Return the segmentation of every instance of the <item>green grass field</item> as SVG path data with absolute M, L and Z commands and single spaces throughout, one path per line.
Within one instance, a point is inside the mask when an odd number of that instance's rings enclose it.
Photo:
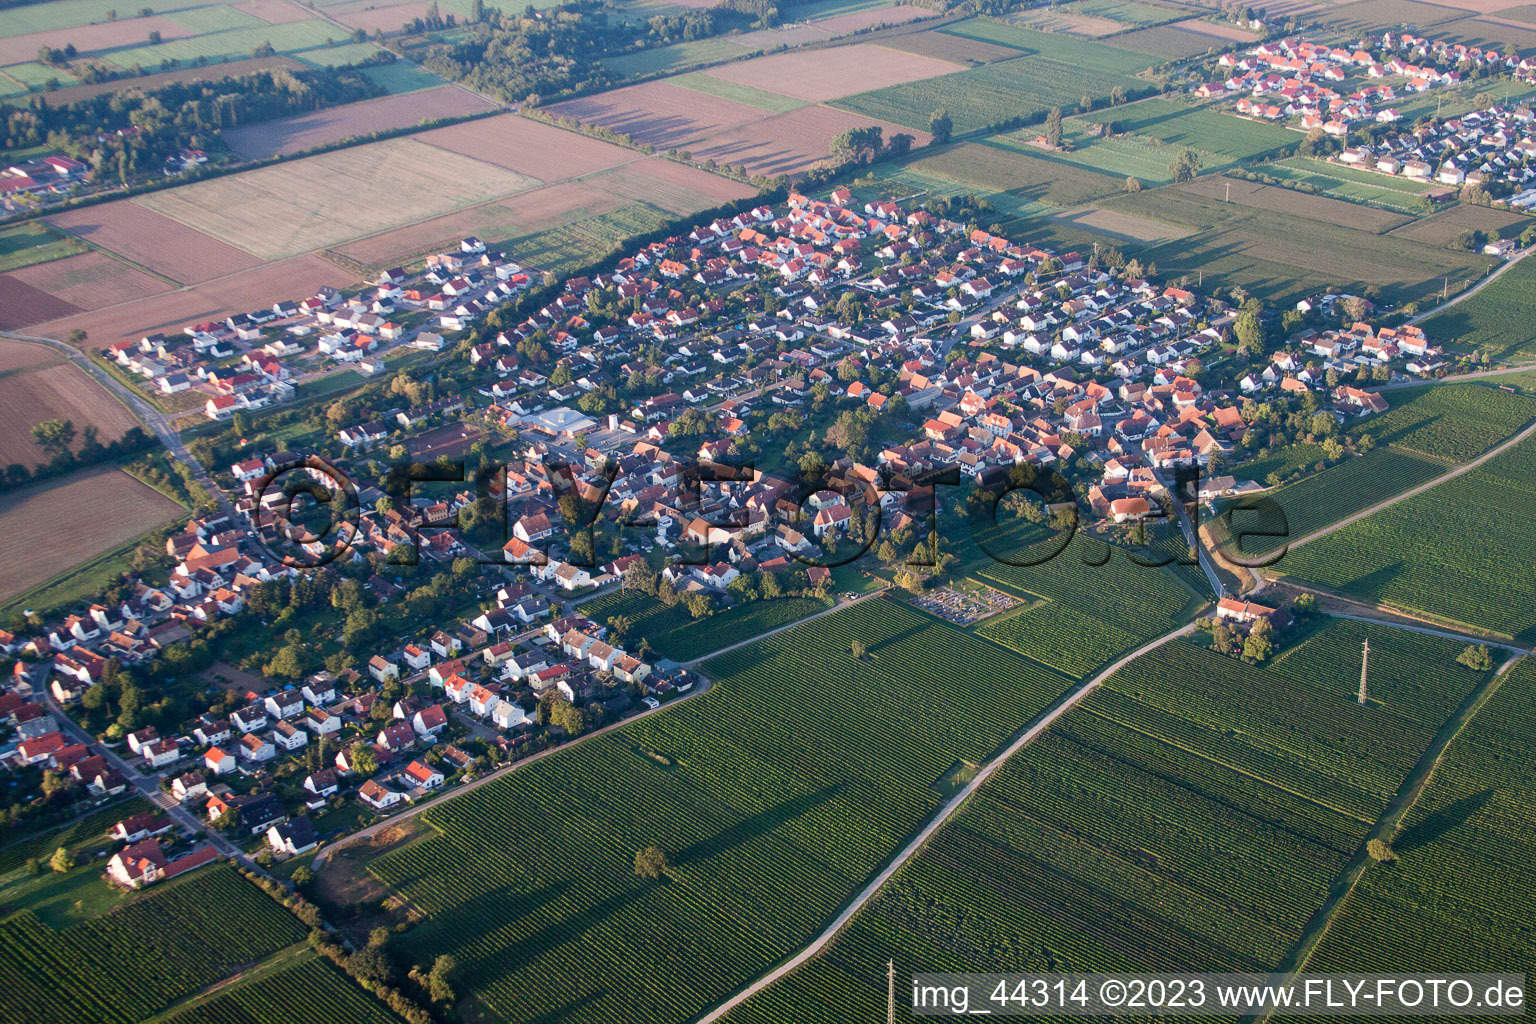
M 125 7 L 114 0 L 50 0 L 46 3 L 29 4 L 6 8 L 0 15 L 0 35 L 13 36 L 76 27 L 108 20 L 108 11 L 117 11 L 124 21 L 129 21 L 130 12 L 138 9 Z M 164 5 L 152 5 L 155 14 L 166 15 L 206 6 L 206 2 L 188 2 L 184 0 L 172 0 Z
M 785 598 L 755 601 L 716 613 L 701 620 L 694 620 L 682 605 L 665 606 L 652 596 L 632 591 L 620 590 L 595 598 L 580 606 L 581 612 L 599 624 L 607 624 L 610 618 L 625 616 L 633 623 L 631 630 L 622 640 L 631 646 L 637 646 L 643 637 L 659 655 L 679 661 L 689 661 L 729 645 L 789 623 L 829 607 L 829 603 L 812 598 Z
M 1476 294 L 1420 323 L 1428 335 L 1446 345 L 1461 350 L 1480 350 L 1493 357 L 1517 360 L 1536 355 L 1536 333 L 1531 329 L 1536 320 L 1536 260 L 1524 259 Z
M 725 99 L 775 113 L 782 113 L 804 106 L 805 102 L 797 99 L 712 77 L 702 71 L 678 76 L 668 79 L 668 84 L 684 88 L 707 95 Z
M 989 141 L 985 143 L 960 143 L 932 155 L 925 155 L 905 165 L 905 170 L 954 181 L 969 190 L 1008 192 L 1018 198 L 1034 200 L 1061 208 L 1076 206 L 1123 189 L 1123 179 L 1070 169 L 1033 147 L 1020 152 Z
M 744 56 L 747 51 L 742 47 L 723 38 L 711 38 L 627 53 L 621 56 L 604 58 L 603 63 L 620 79 L 635 78 L 682 70 L 686 68 Z
M 1378 601 L 1536 643 L 1536 606 L 1529 598 L 1536 590 L 1536 567 L 1528 555 L 1535 537 L 1529 510 L 1536 499 L 1536 441 L 1528 440 L 1467 474 L 1377 512 L 1289 555 L 1275 567 L 1284 575 L 1365 601 Z
M 56 81 L 61 88 L 78 83 L 75 77 L 65 70 L 32 61 L 7 66 L 0 69 L 0 96 L 10 96 L 24 94 L 34 90 L 44 90 L 50 80 Z
M 507 1021 L 683 1022 L 696 1016 L 806 941 L 941 802 L 934 786 L 958 760 L 983 763 L 1011 734 L 1069 687 L 1070 680 L 889 600 L 871 600 L 716 658 L 703 669 L 717 684 L 694 701 L 638 721 L 428 811 L 425 818 L 440 834 L 375 859 L 369 870 L 407 896 L 428 918 L 396 940 L 410 957 L 425 962 L 446 950 L 458 957 L 480 1012 Z M 674 867 L 667 882 L 647 882 L 632 871 L 635 851 L 653 843 L 667 852 Z M 868 648 L 862 661 L 849 653 L 855 641 Z
M 1283 180 L 1312 185 L 1320 194 L 1344 200 L 1364 203 L 1407 214 L 1418 215 L 1424 212 L 1420 199 L 1429 190 L 1424 185 L 1387 175 L 1307 157 L 1295 157 L 1259 168 L 1261 173 Z
M 247 58 L 263 43 L 270 43 L 277 53 L 290 54 L 326 47 L 328 39 L 338 44 L 345 43 L 347 33 L 342 29 L 318 18 L 288 23 L 237 28 L 179 39 L 168 39 L 160 43 L 129 46 L 100 51 L 99 56 L 126 70 L 137 66 L 154 67 L 168 58 L 188 64 L 200 57 L 213 61 Z
M 1265 971 L 1282 963 L 1335 880 L 1450 711 L 1484 677 L 1454 665 L 1460 643 L 1333 621 L 1264 667 L 1252 667 L 1188 643 L 1176 641 L 1132 663 L 1013 759 L 854 918 L 823 955 L 728 1016 L 731 1024 L 830 1024 L 881 1017 L 885 963 L 894 958 L 899 972 Z M 1360 642 L 1368 636 L 1381 704 L 1364 709 L 1352 700 Z M 1376 970 L 1391 969 L 1388 953 L 1364 959 Z
M 0 229 L 0 272 L 14 270 L 18 268 L 49 261 L 86 251 L 87 247 L 78 241 L 53 230 L 38 220 Z

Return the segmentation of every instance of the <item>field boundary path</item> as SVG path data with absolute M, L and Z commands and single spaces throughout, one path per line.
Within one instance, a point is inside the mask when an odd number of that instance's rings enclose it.
M 959 808 L 1000 768 L 1017 752 L 1029 744 L 1065 714 L 1080 703 L 1106 680 L 1134 660 L 1179 637 L 1192 633 L 1196 627 L 1192 622 L 1151 641 L 1122 656 L 1062 699 L 977 772 L 976 776 L 959 791 L 859 893 L 827 927 L 822 933 L 792 957 L 770 972 L 762 976 L 698 1019 L 696 1024 L 713 1024 L 735 1008 L 802 966 L 821 952 L 897 871 L 915 856 Z
M 1323 906 L 1313 916 L 1277 974 L 1284 974 L 1294 983 L 1324 939 L 1333 920 L 1371 863 L 1367 848 L 1370 841 L 1378 838 L 1390 846 L 1406 816 L 1418 802 L 1448 748 L 1493 695 L 1513 668 L 1525 655 L 1516 653 L 1468 696 L 1457 711 L 1442 726 L 1429 746 L 1420 757 L 1389 805 L 1335 881 Z M 1272 1010 L 1244 1018 L 1245 1024 L 1261 1024 L 1273 1015 Z

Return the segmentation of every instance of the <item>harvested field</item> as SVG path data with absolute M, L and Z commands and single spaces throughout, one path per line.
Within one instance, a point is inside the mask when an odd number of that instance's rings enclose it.
M 289 0 L 242 0 L 231 5 L 234 10 L 253 16 L 270 24 L 278 24 L 304 20 L 310 17 L 310 13 Z
M 776 54 L 711 69 L 710 76 L 765 91 L 775 92 L 811 102 L 819 102 L 857 93 L 951 73 L 963 69 L 963 65 L 907 53 L 901 53 L 870 43 L 830 49 Z
M 342 33 L 332 24 L 316 18 L 271 26 L 251 18 L 248 26 L 175 39 L 168 37 L 161 44 L 144 44 L 110 51 L 101 56 L 128 70 L 137 65 L 152 67 L 167 59 L 190 63 L 200 58 L 213 62 L 246 58 L 266 42 L 277 52 L 287 54 L 324 47 Z
M 695 159 L 712 159 L 721 164 L 744 165 L 751 174 L 777 175 L 805 169 L 828 159 L 832 138 L 852 128 L 881 124 L 887 138 L 901 131 L 915 136 L 914 146 L 924 146 L 931 138 L 926 132 L 905 128 L 865 116 L 821 106 L 807 106 L 794 111 L 721 133 L 693 145 L 691 151 Z
M 1172 60 L 1201 54 L 1211 51 L 1219 52 L 1230 48 L 1232 44 L 1229 40 L 1174 25 L 1147 28 L 1117 36 L 1114 41 L 1115 45 L 1156 57 Z
M 492 103 L 455 85 L 443 85 L 436 88 L 357 102 L 293 117 L 264 122 L 224 132 L 222 137 L 232 150 L 248 159 L 261 159 L 275 155 L 294 153 L 361 135 L 407 127 L 427 119 L 460 117 L 496 109 Z
M 609 170 L 582 180 L 582 184 L 602 189 L 624 199 L 645 202 L 675 214 L 687 214 L 751 196 L 755 191 L 751 186 L 657 156 Z
M 392 34 L 399 32 L 403 25 L 419 17 L 425 17 L 430 6 L 430 0 L 408 0 L 408 2 L 384 6 L 376 6 L 344 11 L 332 9 L 328 12 L 339 21 L 353 28 L 360 28 L 370 35 L 376 31 Z M 348 3 L 347 7 L 355 6 Z
M 1198 18 L 1192 18 L 1184 21 L 1176 22 L 1171 26 L 1210 36 L 1233 43 L 1246 43 L 1255 41 L 1258 37 L 1256 33 L 1228 23 L 1206 21 Z
M 933 16 L 936 12 L 924 8 L 898 4 L 892 6 L 848 13 L 818 20 L 812 24 L 829 31 L 835 36 L 877 27 L 898 25 Z
M 0 560 L 8 569 L 0 579 L 0 601 L 12 599 L 76 566 L 161 526 L 183 512 L 181 506 L 114 467 L 100 467 L 12 492 L 0 499 Z
M 93 251 L 19 269 L 11 273 L 15 278 L 83 310 L 93 310 L 143 296 L 169 291 L 173 286 L 105 253 Z
M 1518 236 L 1525 228 L 1536 222 L 1531 217 L 1511 211 L 1494 209 L 1471 205 L 1459 205 L 1453 208 L 1407 224 L 1392 231 L 1394 236 L 1432 245 L 1447 246 L 1463 231 L 1474 230 L 1482 231 L 1491 236 L 1504 237 Z
M 1343 201 L 1218 175 L 1210 175 L 1172 187 L 1179 190 L 1225 202 L 1230 192 L 1230 202 L 1376 234 L 1381 234 L 1409 223 L 1410 218 L 1403 215 Z
M 1536 26 L 1511 19 L 1489 17 L 1485 18 L 1473 18 L 1443 24 L 1439 30 L 1447 36 L 1456 40 L 1486 47 L 1495 44 L 1501 44 L 1501 49 L 1514 48 L 1522 54 L 1529 55 L 1536 47 Z
M 83 371 L 43 346 L 0 338 L 0 364 L 9 364 L 0 376 L 0 464 L 21 463 L 29 466 L 47 461 L 48 455 L 30 438 L 30 430 L 36 424 L 56 417 L 72 420 L 78 432 L 89 425 L 95 426 L 102 443 L 114 441 L 139 422 L 126 406 L 107 393 Z
M 434 130 L 413 136 L 418 141 L 451 152 L 469 156 L 496 166 L 548 182 L 568 179 L 635 160 L 637 155 L 622 147 L 603 142 L 538 121 L 512 114 Z
M 1409 0 L 1359 0 L 1359 2 L 1327 7 L 1315 14 L 1318 20 L 1328 26 L 1349 31 L 1390 29 L 1404 22 L 1424 28 L 1466 16 L 1464 11 L 1452 7 Z
M 79 309 L 71 304 L 15 278 L 13 274 L 2 274 L 0 278 L 0 329 L 14 329 L 77 313 Z
M 145 43 L 151 31 L 158 31 L 165 41 L 186 38 L 194 33 L 166 17 L 152 16 L 12 36 L 0 38 L 0 64 L 13 64 L 36 59 L 40 47 L 63 48 L 72 43 L 82 54 Z
M 576 118 L 585 123 L 599 125 L 631 136 L 638 142 L 652 145 L 659 149 L 690 147 L 711 136 L 763 118 L 763 112 L 758 108 L 659 82 L 648 82 L 596 95 L 567 101 L 547 108 L 551 114 Z
M 534 179 L 409 139 L 391 139 L 142 196 L 137 202 L 188 226 L 225 240 L 266 261 L 300 254 L 535 187 Z M 401 196 L 411 197 L 408 205 L 400 203 Z
M 1067 211 L 1057 215 L 1052 219 L 1067 225 L 1106 234 L 1123 241 L 1155 244 L 1180 239 L 1193 233 L 1193 229 L 1181 228 L 1118 211 L 1089 207 L 1082 209 Z
M 301 62 L 285 56 L 273 56 L 156 73 L 132 79 L 64 87 L 48 94 L 48 102 L 55 107 L 71 104 L 104 93 L 112 93 L 140 90 L 148 91 L 168 84 L 243 76 L 265 70 L 285 69 L 292 70 L 304 67 Z
M 1013 48 L 935 30 L 905 35 L 883 41 L 882 45 L 887 48 L 960 64 L 978 64 L 1007 59 L 1017 56 L 1019 52 Z
M 453 246 L 465 235 L 474 235 L 494 244 L 525 234 L 546 229 L 566 220 L 612 211 L 622 205 L 621 200 L 584 182 L 565 182 L 510 198 L 350 242 L 334 249 L 339 255 L 372 268 L 386 267 Z
M 260 308 L 284 299 L 297 299 L 313 294 L 319 286 L 353 287 L 357 277 L 318 257 L 305 256 L 264 265 L 211 282 L 150 296 L 100 310 L 64 316 L 38 328 L 36 332 L 62 341 L 73 328 L 87 330 L 92 347 L 105 348 L 118 341 L 136 340 L 147 333 L 182 330 L 187 324 Z
M 770 51 L 781 48 L 794 48 L 831 39 L 834 34 L 814 24 L 805 22 L 795 22 L 775 27 L 727 36 L 722 40 L 746 51 Z
M 62 213 L 48 218 L 49 223 L 72 235 L 182 284 L 192 284 L 258 266 L 260 261 L 228 244 L 153 211 L 130 199 Z

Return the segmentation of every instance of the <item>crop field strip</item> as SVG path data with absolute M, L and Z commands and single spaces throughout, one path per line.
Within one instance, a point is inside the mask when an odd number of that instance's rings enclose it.
M 1377 512 L 1287 556 L 1275 568 L 1279 573 L 1356 599 L 1381 602 L 1536 643 L 1536 570 L 1529 555 L 1536 534 L 1536 522 L 1530 511 L 1536 504 L 1536 439 L 1529 439 L 1464 475 Z
M 557 1012 L 565 1021 L 681 1021 L 696 1015 L 809 939 L 942 801 L 933 784 L 957 761 L 985 762 L 1011 734 L 1067 690 L 1070 680 L 886 599 L 872 600 L 717 657 L 703 667 L 718 685 L 691 703 L 640 721 L 431 810 L 425 819 L 442 834 L 380 858 L 369 868 L 429 916 L 400 940 L 413 956 L 455 953 L 484 1011 L 504 1020 L 535 1020 Z M 630 870 L 634 850 L 654 842 L 668 851 L 677 869 L 670 884 L 643 883 Z M 868 647 L 864 661 L 849 654 L 854 640 Z
M 830 1024 L 878 1017 L 882 1011 L 884 964 L 894 957 L 899 971 L 1110 971 L 1269 970 L 1281 963 L 1395 787 L 1391 773 L 1410 766 L 1435 731 L 1435 716 L 1455 707 L 1483 676 L 1453 664 L 1458 643 L 1344 622 L 1330 622 L 1265 668 L 1255 668 L 1178 640 L 1131 664 L 1007 764 L 853 920 L 824 954 L 729 1015 L 730 1024 Z M 1349 673 L 1367 631 L 1381 666 L 1372 673 L 1386 706 L 1366 710 L 1354 704 Z M 1304 780 L 1342 792 L 1360 764 L 1371 766 L 1373 793 L 1356 793 L 1360 815 L 1330 810 Z M 1238 741 L 1267 756 L 1233 768 L 1203 754 L 1191 735 L 1206 734 L 1210 748 L 1227 750 L 1223 721 L 1242 721 Z M 1172 709 L 1152 718 L 1139 696 Z M 1269 779 L 1263 761 L 1295 768 Z M 1387 740 L 1376 731 L 1383 716 L 1393 719 Z
M 0 985 L 8 994 L 0 1003 L 0 1021 L 10 1024 L 131 1024 L 304 938 L 305 930 L 288 912 L 229 868 L 206 867 L 188 878 L 167 883 L 96 920 L 55 932 L 26 910 L 0 921 Z
M 1426 319 L 1421 325 L 1432 338 L 1444 339 L 1448 348 L 1482 351 L 1494 358 L 1528 357 L 1536 354 L 1536 333 L 1531 330 L 1536 320 L 1536 261 L 1526 256 L 1480 291 L 1449 308 Z
M 1524 890 L 1526 874 L 1536 852 L 1536 749 L 1536 659 L 1528 657 L 1515 667 L 1443 755 L 1428 786 L 1392 842 L 1398 861 L 1366 872 L 1342 906 L 1308 965 L 1309 972 L 1377 970 L 1389 956 L 1393 969 L 1408 971 L 1499 971 L 1511 964 L 1536 963 L 1536 940 L 1522 902 L 1509 896 Z
M 120 819 L 152 809 L 151 805 L 141 798 L 135 797 L 126 801 L 115 803 L 93 812 L 61 828 L 48 829 L 0 848 L 0 875 L 21 868 L 28 859 L 46 860 L 59 846 L 73 847 L 91 841 L 102 840 L 108 830 Z
M 711 615 L 701 620 L 694 620 L 680 603 L 667 608 L 652 596 L 634 592 L 616 591 L 581 605 L 582 614 L 603 625 L 612 616 L 622 615 L 631 618 L 634 627 L 625 639 L 633 647 L 643 638 L 662 656 L 681 662 L 690 661 L 826 609 L 830 604 L 813 598 L 782 598 L 749 602 Z
M 400 1019 L 363 991 L 350 979 L 317 956 L 309 956 L 260 978 L 238 984 L 202 1003 L 173 1013 L 165 1018 L 165 1024 L 290 1024 L 295 1020 L 295 1009 L 301 1007 L 303 1024 L 398 1024 Z

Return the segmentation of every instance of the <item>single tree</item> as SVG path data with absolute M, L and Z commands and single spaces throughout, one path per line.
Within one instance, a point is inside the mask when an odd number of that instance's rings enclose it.
M 643 878 L 654 880 L 660 879 L 669 872 L 671 865 L 665 852 L 656 846 L 649 846 L 637 851 L 635 856 L 634 867 L 636 875 Z
M 56 873 L 62 874 L 67 872 L 75 866 L 75 859 L 66 846 L 61 846 L 56 849 L 49 862 L 51 869 Z
M 862 642 L 855 640 L 850 643 L 851 655 L 858 660 L 863 660 L 867 653 L 866 647 Z
M 1368 855 L 1379 864 L 1397 861 L 1397 856 L 1390 846 L 1382 839 L 1372 838 L 1367 845 Z
M 1475 671 L 1482 672 L 1487 671 L 1493 667 L 1493 661 L 1489 648 L 1484 645 L 1468 645 L 1456 659 L 1458 663 Z

